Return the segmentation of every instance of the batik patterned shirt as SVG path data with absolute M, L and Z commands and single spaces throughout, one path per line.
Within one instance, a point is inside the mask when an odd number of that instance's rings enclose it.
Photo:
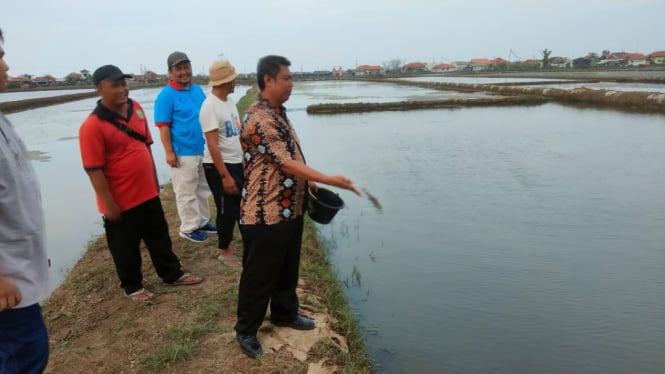
M 280 169 L 284 163 L 290 160 L 305 162 L 300 149 L 298 138 L 286 115 L 286 109 L 282 106 L 278 107 L 271 107 L 268 102 L 259 96 L 259 100 L 249 108 L 244 118 L 240 136 L 245 166 L 245 176 L 242 194 L 240 220 L 240 224 L 265 224 L 270 225 L 295 219 L 304 213 L 303 207 L 305 199 L 306 180 L 285 173 Z

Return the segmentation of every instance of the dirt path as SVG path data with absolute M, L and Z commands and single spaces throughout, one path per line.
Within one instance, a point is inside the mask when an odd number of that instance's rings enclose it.
M 183 373 L 331 373 L 335 372 L 370 373 L 370 361 L 363 348 L 357 325 L 348 309 L 311 226 L 304 237 L 302 279 L 299 289 L 302 304 L 301 311 L 315 320 L 318 327 L 314 331 L 300 332 L 272 326 L 267 320 L 258 334 L 266 352 L 262 360 L 250 359 L 240 352 L 233 330 L 240 268 L 229 268 L 216 260 L 216 239 L 200 244 L 188 242 L 177 236 L 177 217 L 172 191 L 166 190 L 161 196 L 171 230 L 174 247 L 186 270 L 207 278 L 201 285 L 182 287 L 169 287 L 161 284 L 153 269 L 147 253 L 143 251 L 145 286 L 158 295 L 154 302 L 140 303 L 128 301 L 120 288 L 104 237 L 93 243 L 65 280 L 44 305 L 44 313 L 50 336 L 51 354 L 46 373 Z M 236 255 L 241 255 L 241 247 L 237 238 L 233 245 Z

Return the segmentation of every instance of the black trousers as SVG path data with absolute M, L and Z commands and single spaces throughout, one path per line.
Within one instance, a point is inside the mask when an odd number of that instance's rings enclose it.
M 243 269 L 240 280 L 237 314 L 236 332 L 241 335 L 255 335 L 262 323 L 270 303 L 271 319 L 278 321 L 291 321 L 297 317 L 299 305 L 299 301 L 296 292 L 298 281 L 303 225 L 303 217 L 301 216 L 293 220 L 273 225 L 240 225 L 240 230 L 243 240 Z
M 104 218 L 104 225 L 107 241 L 121 284 L 127 295 L 143 288 L 142 282 L 143 278 L 141 269 L 142 263 L 140 245 L 141 239 L 145 243 L 154 266 L 158 275 L 165 283 L 172 283 L 183 275 L 180 261 L 173 251 L 167 224 L 159 197 L 156 197 L 122 213 L 120 221 L 111 222 Z
M 235 226 L 239 219 L 241 195 L 229 195 L 224 192 L 223 188 L 222 179 L 213 163 L 203 163 L 204 169 L 207 182 L 213 196 L 216 207 L 216 227 L 218 231 L 218 248 L 223 249 L 227 249 L 233 238 L 233 233 Z M 225 163 L 226 168 L 233 178 L 239 193 L 243 187 L 244 172 L 242 164 L 231 164 Z

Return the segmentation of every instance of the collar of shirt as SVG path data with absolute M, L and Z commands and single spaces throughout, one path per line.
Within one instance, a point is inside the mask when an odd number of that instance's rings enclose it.
M 128 99 L 128 103 L 127 118 L 125 118 L 117 112 L 112 111 L 103 105 L 101 103 L 101 99 L 97 101 L 97 105 L 93 112 L 96 116 L 102 120 L 106 121 L 110 121 L 116 119 L 121 119 L 126 122 L 129 122 L 133 114 L 133 101 L 130 99 Z
M 168 85 L 178 91 L 187 90 L 191 87 L 191 82 L 189 86 L 189 87 L 186 88 L 180 85 L 172 80 L 168 80 Z
M 288 121 L 287 117 L 286 116 L 286 109 L 282 104 L 278 107 L 271 106 L 268 100 L 262 97 L 261 93 L 258 94 L 258 98 L 257 100 L 259 105 L 264 106 L 269 110 L 275 113 L 276 115 L 281 117 Z

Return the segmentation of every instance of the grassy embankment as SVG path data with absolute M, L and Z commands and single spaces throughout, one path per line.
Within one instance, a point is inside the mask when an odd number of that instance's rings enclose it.
M 312 367 L 347 373 L 371 373 L 371 361 L 365 350 L 357 322 L 349 307 L 326 254 L 326 249 L 317 238 L 316 228 L 311 221 L 307 222 L 303 239 L 300 294 L 302 307 L 323 312 L 330 327 L 347 340 L 348 352 L 334 340 L 319 340 L 308 352 L 305 361 L 299 361 L 284 347 L 275 349 L 259 360 L 252 360 L 241 353 L 234 336 L 233 328 L 240 269 L 227 267 L 214 260 L 217 254 L 216 239 L 200 244 L 178 238 L 178 221 L 173 192 L 167 184 L 161 196 L 174 248 L 186 270 L 205 276 L 207 280 L 197 286 L 171 288 L 163 285 L 155 273 L 146 251 L 142 249 L 145 286 L 157 294 L 153 302 L 132 303 L 122 295 L 104 236 L 94 240 L 62 284 L 44 304 L 44 313 L 50 333 L 51 355 L 47 373 L 82 372 L 111 373 L 177 373 L 181 372 L 238 373 L 306 373 Z M 254 87 L 238 104 L 241 111 L 254 101 L 257 91 Z M 238 256 L 243 252 L 237 229 L 232 247 Z M 264 323 L 264 334 L 272 328 L 268 323 Z M 295 332 L 294 339 L 310 332 Z M 58 255 L 50 248 L 51 256 Z

